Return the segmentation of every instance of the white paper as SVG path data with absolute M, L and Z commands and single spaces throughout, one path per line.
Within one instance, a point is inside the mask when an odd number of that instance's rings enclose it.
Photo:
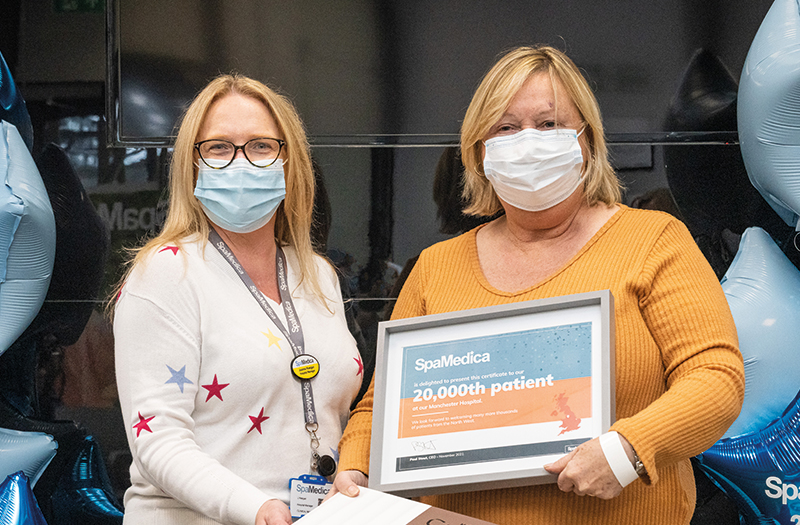
M 334 525 L 338 524 L 359 525 L 373 525 L 377 523 L 384 525 L 405 525 L 431 507 L 425 504 L 381 492 L 364 487 L 360 487 L 360 494 L 354 498 L 338 493 L 295 523 L 302 525 Z

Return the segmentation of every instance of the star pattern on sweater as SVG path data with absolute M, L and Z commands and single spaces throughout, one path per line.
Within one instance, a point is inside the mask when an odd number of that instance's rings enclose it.
M 263 415 L 264 411 L 263 406 L 260 411 L 258 416 L 248 416 L 253 424 L 247 433 L 249 434 L 253 429 L 257 430 L 259 434 L 262 434 L 261 425 L 262 422 L 266 421 L 269 417 Z
M 152 433 L 152 431 L 148 424 L 151 420 L 153 420 L 155 416 L 153 416 L 146 418 L 139 413 L 138 412 L 139 422 L 133 425 L 137 432 L 136 436 L 139 437 L 141 431 L 145 430 Z
M 184 384 L 193 384 L 193 382 L 187 378 L 186 378 L 185 374 L 186 364 L 181 369 L 177 371 L 168 365 L 166 365 L 170 372 L 172 376 L 164 384 L 173 383 L 178 385 L 180 389 L 181 393 L 184 393 Z
M 207 403 L 212 397 L 218 397 L 222 402 L 223 400 L 221 393 L 222 389 L 230 385 L 229 383 L 223 384 L 218 383 L 217 375 L 215 373 L 212 383 L 207 385 L 200 385 L 204 388 L 208 390 L 208 394 L 206 400 Z
M 359 358 L 354 358 L 356 357 L 352 358 L 355 360 L 358 366 L 358 370 L 356 374 L 357 376 L 362 375 L 363 375 L 363 371 L 364 369 L 362 360 Z
M 176 246 L 167 246 L 163 248 L 157 253 L 160 253 L 166 251 L 172 251 L 173 255 L 177 255 L 179 248 Z
M 272 333 L 270 329 L 268 329 L 268 332 L 260 332 L 268 338 L 268 348 L 274 345 L 278 347 L 278 349 L 282 351 L 281 347 L 280 347 L 279 343 L 282 339 Z

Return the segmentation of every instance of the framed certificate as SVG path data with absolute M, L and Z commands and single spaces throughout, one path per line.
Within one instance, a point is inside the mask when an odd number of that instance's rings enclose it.
M 379 323 L 369 481 L 369 487 L 402 496 L 460 492 L 555 482 L 556 478 L 542 468 L 581 444 L 606 432 L 615 419 L 614 394 L 614 337 L 613 298 L 609 290 L 565 296 Z

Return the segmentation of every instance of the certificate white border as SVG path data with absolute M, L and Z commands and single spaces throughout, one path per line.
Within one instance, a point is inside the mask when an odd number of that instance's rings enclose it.
M 398 439 L 404 347 L 451 341 L 587 322 L 591 323 L 591 347 L 592 415 L 570 438 L 590 439 L 605 433 L 615 420 L 614 375 L 614 318 L 613 297 L 608 290 L 571 295 L 379 323 L 375 376 L 369 487 L 400 496 L 415 496 L 440 493 L 452 493 L 555 482 L 555 477 L 544 470 L 543 465 L 558 459 L 565 451 L 554 454 L 447 465 L 400 471 L 395 467 L 399 458 L 408 457 L 412 438 Z M 449 450 L 485 448 L 487 443 L 498 446 L 529 441 L 526 436 L 536 431 L 530 428 L 503 427 L 436 434 L 438 445 L 436 453 L 445 453 Z M 551 426 L 546 433 L 555 435 L 559 422 L 538 424 Z

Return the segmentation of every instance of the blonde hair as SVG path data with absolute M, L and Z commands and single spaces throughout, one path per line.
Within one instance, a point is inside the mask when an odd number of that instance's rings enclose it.
M 196 234 L 200 239 L 208 239 L 209 223 L 194 192 L 197 176 L 197 160 L 194 144 L 210 106 L 216 101 L 229 94 L 237 94 L 253 98 L 263 103 L 273 116 L 283 136 L 287 160 L 284 164 L 286 184 L 286 196 L 276 212 L 275 238 L 278 245 L 294 247 L 300 264 L 300 281 L 307 279 L 313 293 L 325 302 L 326 298 L 321 290 L 314 260 L 315 255 L 310 238 L 315 185 L 307 138 L 303 125 L 295 109 L 289 100 L 260 82 L 237 73 L 217 76 L 195 97 L 183 116 L 175 142 L 170 167 L 169 198 L 169 210 L 161 232 L 143 246 L 133 250 L 127 271 L 114 292 L 116 296 L 133 268 L 142 263 L 158 248 L 171 244 L 180 246 L 181 241 Z
M 590 87 L 573 62 L 563 53 L 549 46 L 516 47 L 501 57 L 483 78 L 467 110 L 461 129 L 461 142 L 462 160 L 465 167 L 465 180 L 464 195 L 468 205 L 464 212 L 471 215 L 490 216 L 502 211 L 502 206 L 483 170 L 483 154 L 482 141 L 507 110 L 512 99 L 532 75 L 544 73 L 549 75 L 555 92 L 558 85 L 562 85 L 585 123 L 584 134 L 588 143 L 589 158 L 584 160 L 584 197 L 591 206 L 599 202 L 611 205 L 621 202 L 621 185 L 609 162 L 599 107 Z

